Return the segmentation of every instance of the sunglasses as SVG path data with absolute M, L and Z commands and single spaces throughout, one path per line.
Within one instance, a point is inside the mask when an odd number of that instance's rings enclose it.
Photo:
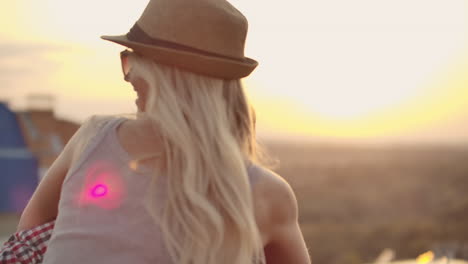
M 129 58 L 130 54 L 133 52 L 127 49 L 120 53 L 121 64 L 122 66 L 122 71 L 124 76 L 124 80 L 128 82 L 129 82 L 130 79 L 129 76 L 132 68 L 130 63 Z

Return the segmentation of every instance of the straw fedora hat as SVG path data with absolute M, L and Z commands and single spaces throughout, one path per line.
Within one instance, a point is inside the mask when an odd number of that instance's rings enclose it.
M 110 36 L 101 36 L 102 39 L 111 41 L 128 47 L 139 53 L 160 63 L 176 66 L 192 72 L 224 79 L 238 79 L 249 75 L 257 66 L 259 62 L 244 56 L 244 48 L 248 27 L 247 19 L 238 10 L 225 0 L 150 0 L 142 15 L 126 35 Z

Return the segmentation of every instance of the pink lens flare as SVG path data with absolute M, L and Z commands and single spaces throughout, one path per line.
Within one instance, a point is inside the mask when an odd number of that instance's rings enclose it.
M 96 206 L 103 209 L 109 210 L 118 209 L 127 195 L 127 190 L 125 186 L 125 181 L 118 169 L 118 165 L 113 162 L 105 161 L 95 161 L 87 168 L 80 192 L 77 196 L 75 201 L 77 206 L 80 208 L 90 206 Z
M 103 184 L 98 184 L 94 186 L 94 187 L 91 191 L 91 195 L 96 198 L 104 196 L 107 194 L 108 190 L 107 186 Z

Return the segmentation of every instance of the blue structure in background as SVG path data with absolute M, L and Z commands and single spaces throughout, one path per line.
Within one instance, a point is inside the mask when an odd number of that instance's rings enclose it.
M 0 102 L 0 213 L 5 212 L 22 212 L 28 201 L 32 195 L 38 183 L 38 163 L 36 159 L 27 147 L 23 138 L 22 133 L 15 115 L 4 103 Z

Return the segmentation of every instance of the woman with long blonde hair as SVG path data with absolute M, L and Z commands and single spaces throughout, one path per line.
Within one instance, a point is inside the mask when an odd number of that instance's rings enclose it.
M 139 19 L 127 35 L 102 37 L 130 48 L 121 53 L 121 61 L 125 80 L 131 83 L 138 96 L 136 103 L 138 111 L 135 117 L 117 116 L 93 116 L 84 123 L 70 141 L 44 177 L 22 215 L 17 230 L 24 230 L 55 219 L 55 225 L 44 259 L 45 264 L 66 263 L 148 263 L 209 264 L 283 263 L 306 264 L 311 262 L 297 220 L 297 203 L 293 192 L 287 182 L 267 168 L 259 157 L 256 143 L 254 114 L 239 79 L 250 74 L 257 65 L 256 61 L 244 56 L 244 47 L 247 30 L 247 19 L 225 0 L 152 0 Z

